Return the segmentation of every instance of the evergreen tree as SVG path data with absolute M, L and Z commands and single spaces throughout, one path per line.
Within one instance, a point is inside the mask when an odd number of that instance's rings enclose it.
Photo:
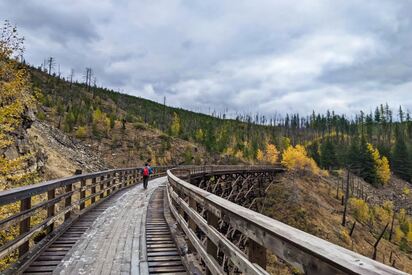
M 374 185 L 377 185 L 378 181 L 377 168 L 376 170 L 374 155 L 373 157 L 373 153 L 368 145 L 364 136 L 362 136 L 360 146 L 360 160 L 360 166 L 359 175 L 366 181 Z
M 307 151 L 309 156 L 314 159 L 316 163 L 320 165 L 320 159 L 319 146 L 319 142 L 315 140 L 315 141 L 311 143 L 311 144 L 307 146 Z
M 329 170 L 334 168 L 338 166 L 337 159 L 335 149 L 335 148 L 330 138 L 328 138 L 321 144 L 320 149 L 320 159 L 321 167 L 325 169 L 329 169 Z
M 394 146 L 391 160 L 391 164 L 393 172 L 401 178 L 408 181 L 411 181 L 412 175 L 412 165 L 411 161 L 404 138 L 398 132 Z
M 362 163 L 361 165 L 360 150 L 359 140 L 356 136 L 351 139 L 351 143 L 347 154 L 347 159 L 346 164 L 354 171 L 358 171 L 361 169 Z

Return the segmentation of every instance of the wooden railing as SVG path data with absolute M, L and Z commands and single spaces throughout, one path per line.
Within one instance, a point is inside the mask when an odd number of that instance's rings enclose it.
M 0 260 L 9 255 L 19 259 L 14 268 L 19 269 L 31 259 L 41 252 L 46 243 L 58 238 L 79 216 L 119 190 L 136 184 L 141 181 L 141 168 L 130 168 L 126 169 L 116 169 L 93 173 L 76 175 L 71 177 L 30 185 L 0 192 L 0 207 L 8 207 L 8 209 L 17 209 L 17 211 L 12 211 L 9 217 L 0 220 L 0 229 L 3 244 L 0 248 Z M 168 167 L 154 167 L 155 172 L 154 176 L 164 176 Z
M 178 168 L 167 171 L 168 179 L 167 195 L 171 211 L 189 240 L 191 246 L 200 256 L 210 274 L 226 274 L 219 262 L 218 255 L 223 253 L 242 274 L 266 274 L 266 252 L 270 251 L 300 271 L 307 274 L 407 274 L 393 268 L 309 234 L 263 215 L 233 203 L 199 188 L 182 179 L 201 173 L 223 173 L 225 168 L 228 173 L 235 171 L 240 172 L 243 167 L 186 167 L 182 169 Z M 247 254 L 239 247 L 223 235 L 218 224 L 223 222 L 231 226 L 248 238 Z M 272 169 L 268 167 L 257 167 L 249 166 L 242 169 L 246 172 L 251 172 L 263 169 Z M 199 229 L 206 238 L 205 245 L 198 236 Z

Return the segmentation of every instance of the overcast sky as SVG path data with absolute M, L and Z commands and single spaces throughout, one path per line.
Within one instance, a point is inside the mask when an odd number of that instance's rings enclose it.
M 168 104 L 208 113 L 209 109 L 269 114 L 291 112 L 309 113 L 313 110 L 322 112 L 331 108 L 341 113 L 353 114 L 361 109 L 368 112 L 376 105 L 387 102 L 394 107 L 402 105 L 412 111 L 412 1 L 361 1 L 341 0 L 331 1 L 301 0 L 297 1 L 255 0 L 251 1 L 197 0 L 76 0 L 0 0 L 0 19 L 9 19 L 25 37 L 26 59 L 31 64 L 40 65 L 46 57 L 53 56 L 61 67 L 62 74 L 67 76 L 72 67 L 80 80 L 86 67 L 92 67 L 100 85 L 161 102 L 166 95 Z

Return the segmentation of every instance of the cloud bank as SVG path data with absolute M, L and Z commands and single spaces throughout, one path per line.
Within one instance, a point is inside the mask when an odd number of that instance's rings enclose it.
M 168 104 L 206 113 L 210 110 L 271 114 L 275 113 L 296 112 L 307 114 L 314 110 L 322 112 L 330 108 L 341 113 L 352 114 L 362 109 L 368 111 L 378 104 L 387 102 L 392 106 L 402 105 L 412 111 L 412 53 L 412 3 L 407 1 L 282 1 L 258 0 L 254 1 L 140 0 L 104 0 L 100 1 L 84 0 L 56 0 L 9 1 L 0 1 L 0 19 L 9 19 L 26 38 L 26 58 L 30 64 L 40 65 L 46 57 L 53 56 L 60 65 L 63 75 L 68 75 L 71 68 L 75 70 L 77 78 L 81 79 L 85 67 L 93 67 L 99 85 L 161 102 L 166 95 Z

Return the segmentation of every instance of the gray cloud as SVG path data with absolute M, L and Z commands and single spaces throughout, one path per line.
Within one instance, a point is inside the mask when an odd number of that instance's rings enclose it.
M 67 74 L 72 67 L 80 79 L 86 66 L 93 67 L 99 84 L 132 94 L 160 101 L 166 96 L 169 104 L 194 110 L 206 112 L 211 108 L 220 111 L 227 109 L 242 112 L 276 113 L 293 112 L 309 113 L 314 109 L 320 111 L 331 109 L 350 114 L 363 109 L 367 111 L 377 104 L 388 102 L 392 107 L 401 104 L 412 110 L 412 96 L 408 96 L 412 83 L 412 56 L 410 52 L 412 44 L 412 3 L 397 1 L 320 1 L 302 0 L 298 5 L 289 1 L 237 1 L 235 5 L 230 1 L 191 1 L 181 0 L 147 1 L 108 0 L 98 1 L 77 1 L 35 0 L 31 1 L 0 1 L 0 17 L 15 23 L 26 38 L 26 60 L 38 66 L 46 56 L 54 56 L 61 65 L 62 71 Z

